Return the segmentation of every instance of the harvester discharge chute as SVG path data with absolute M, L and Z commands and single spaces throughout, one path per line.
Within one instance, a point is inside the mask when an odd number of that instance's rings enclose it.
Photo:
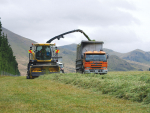
M 59 41 L 60 38 L 64 38 L 64 35 L 76 32 L 84 33 L 83 34 L 88 40 L 89 41 L 94 41 L 96 40 L 92 40 L 87 36 L 89 35 L 85 34 L 86 33 L 79 29 L 75 30 L 73 30 L 59 35 L 52 38 L 45 43 L 51 43 L 53 40 L 58 39 Z
M 30 46 L 29 55 L 29 62 L 27 68 L 27 79 L 34 78 L 44 74 L 54 73 L 58 73 L 60 72 L 60 68 L 57 62 L 57 58 L 58 53 L 56 53 L 57 49 L 55 45 L 56 44 L 50 44 L 46 43 L 44 44 L 40 44 L 36 43 L 38 44 L 32 44 L 31 48 Z M 55 59 L 52 59 L 52 57 L 57 57 Z

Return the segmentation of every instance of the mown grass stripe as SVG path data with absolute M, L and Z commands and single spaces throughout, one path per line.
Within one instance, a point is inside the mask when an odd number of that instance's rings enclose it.
M 42 76 L 41 76 L 37 79 L 47 79 L 54 80 L 62 82 L 66 84 L 70 84 L 85 88 L 90 88 L 95 91 L 102 91 L 103 94 L 108 94 L 113 95 L 116 97 L 125 99 L 139 102 L 143 102 L 145 104 L 150 104 L 150 73 L 148 72 L 110 72 L 106 75 L 90 74 L 80 74 L 76 73 L 64 74 L 53 74 Z

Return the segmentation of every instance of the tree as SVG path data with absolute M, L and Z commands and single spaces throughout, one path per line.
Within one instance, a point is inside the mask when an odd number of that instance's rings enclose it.
M 0 37 L 2 34 L 1 35 L 2 32 L 2 25 L 0 20 Z M 0 19 L 1 19 L 1 18 L 0 17 Z
M 1 71 L 5 72 L 15 75 L 20 75 L 20 73 L 18 69 L 18 64 L 16 60 L 15 56 L 13 56 L 13 52 L 11 47 L 8 41 L 7 37 L 8 36 L 3 33 L 2 32 L 2 25 L 0 20 L 0 73 Z

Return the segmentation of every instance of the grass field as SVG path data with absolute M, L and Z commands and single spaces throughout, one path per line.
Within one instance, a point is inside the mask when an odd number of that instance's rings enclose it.
M 101 91 L 103 95 L 104 94 L 108 94 L 113 95 L 116 97 L 134 101 L 141 102 L 145 104 L 150 104 L 150 72 L 147 71 L 143 72 L 136 71 L 134 72 L 110 72 L 106 75 L 92 74 L 78 74 L 74 73 L 66 74 L 57 74 L 42 76 L 38 78 L 41 79 L 49 79 L 59 81 L 68 84 L 76 85 L 76 86 L 85 88 L 86 89 L 91 89 L 94 91 Z
M 150 105 L 148 100 L 145 99 L 149 96 L 144 97 L 145 101 L 139 101 L 143 103 L 135 102 L 131 101 L 133 96 L 130 100 L 120 99 L 116 98 L 116 94 L 112 92 L 110 86 L 115 88 L 119 87 L 119 86 L 125 82 L 121 80 L 123 80 L 126 75 L 126 81 L 129 81 L 128 87 L 126 87 L 126 90 L 130 90 L 129 86 L 131 86 L 130 79 L 135 78 L 133 81 L 133 92 L 141 90 L 142 84 L 145 83 L 145 87 L 149 88 L 148 83 L 149 85 L 149 77 L 150 77 L 148 72 L 131 72 L 127 74 L 127 72 L 112 72 L 107 75 L 91 75 L 69 74 L 54 74 L 42 76 L 38 78 L 34 79 L 26 79 L 22 76 L 18 77 L 9 77 L 5 76 L 0 78 L 0 112 L 5 113 L 10 113 L 14 112 L 15 113 L 30 112 L 47 113 L 52 112 L 67 113 L 65 112 L 71 113 L 75 112 L 78 113 L 91 112 L 96 113 L 94 112 L 107 113 L 150 113 Z M 139 85 L 140 89 L 135 89 L 135 84 Z M 103 82 L 105 82 L 106 87 L 105 88 Z M 144 78 L 141 74 L 145 75 Z M 138 80 L 140 82 L 135 82 Z M 133 99 L 134 101 L 138 101 L 136 100 Z M 97 82 L 100 81 L 102 82 Z M 117 84 L 118 81 L 118 86 Z M 150 90 L 145 90 L 148 91 Z

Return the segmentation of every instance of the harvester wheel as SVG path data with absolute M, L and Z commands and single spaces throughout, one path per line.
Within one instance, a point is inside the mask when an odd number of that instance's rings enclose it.
M 61 70 L 60 73 L 64 73 L 64 70 Z
M 26 76 L 26 79 L 30 79 L 30 76 Z

